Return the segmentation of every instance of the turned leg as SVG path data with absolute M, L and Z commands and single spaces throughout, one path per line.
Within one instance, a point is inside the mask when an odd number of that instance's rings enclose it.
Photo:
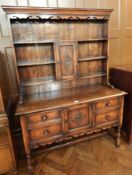
M 29 175 L 33 175 L 33 169 L 31 159 L 31 155 L 28 155 L 26 156 L 27 160 L 27 164 L 28 172 Z
M 121 141 L 121 131 L 120 126 L 118 126 L 117 131 L 116 146 L 119 147 L 120 147 Z
M 30 139 L 28 131 L 28 128 L 26 116 L 21 116 L 20 119 L 22 130 L 23 139 L 25 150 L 27 161 L 28 175 L 33 175 L 34 173 L 33 174 L 33 169 L 31 159 L 31 152 L 29 144 L 30 146 Z

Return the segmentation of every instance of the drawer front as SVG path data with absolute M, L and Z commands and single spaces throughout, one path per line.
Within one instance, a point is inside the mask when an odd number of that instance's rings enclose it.
M 96 126 L 99 125 L 105 125 L 106 123 L 106 125 L 110 123 L 108 122 L 112 123 L 110 122 L 118 122 L 119 120 L 119 111 L 114 111 L 107 113 L 99 114 L 95 116 L 95 122 Z
M 47 126 L 43 127 L 30 130 L 29 134 L 30 136 L 30 138 L 33 142 L 33 140 L 44 139 L 48 139 L 54 136 L 61 135 L 62 135 L 62 125 L 60 122 L 59 124 L 51 125 L 52 126 Z
M 55 110 L 57 111 L 45 112 L 37 113 L 30 115 L 29 114 L 28 120 L 28 124 L 33 124 L 39 122 L 46 122 L 54 119 L 61 118 L 61 111 L 59 110 Z
M 95 109 L 98 110 L 104 109 L 109 108 L 107 109 L 120 105 L 120 101 L 119 98 L 111 98 L 113 99 L 102 100 L 104 101 L 99 101 L 96 103 L 95 104 Z
M 90 110 L 88 105 L 83 105 L 79 106 L 76 106 L 72 108 L 74 109 L 68 110 L 68 128 L 69 130 L 82 128 L 83 127 L 91 127 L 91 121 Z

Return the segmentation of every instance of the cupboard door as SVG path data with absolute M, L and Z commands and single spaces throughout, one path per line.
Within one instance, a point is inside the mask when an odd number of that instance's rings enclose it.
M 92 119 L 92 113 L 90 105 L 86 104 L 82 104 L 84 105 L 76 105 L 72 107 L 69 107 L 68 110 L 67 115 L 68 113 L 68 129 L 69 133 L 74 134 L 78 133 L 85 132 L 91 128 L 92 128 L 93 124 Z
M 0 152 L 0 174 L 2 174 L 15 170 L 14 166 L 14 162 L 12 152 L 10 147 L 8 146 L 4 146 L 2 147 L 1 145 Z
M 0 127 L 0 145 L 5 145 L 9 144 L 8 132 L 9 132 L 7 128 L 5 127 Z
M 76 42 L 61 42 L 59 45 L 59 55 L 58 53 L 59 57 L 60 65 L 61 79 L 72 79 L 76 77 L 77 75 L 77 47 L 76 49 L 77 45 Z

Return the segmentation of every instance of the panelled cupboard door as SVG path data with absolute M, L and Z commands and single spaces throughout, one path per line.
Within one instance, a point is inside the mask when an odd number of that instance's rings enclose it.
M 86 133 L 89 129 L 93 127 L 92 114 L 92 112 L 91 105 L 90 105 L 86 103 L 87 104 L 83 104 L 72 106 L 67 108 L 68 124 L 68 130 L 69 134 L 75 134 L 75 135 L 79 133 Z
M 60 79 L 64 80 L 67 79 L 71 79 L 76 78 L 77 74 L 77 43 L 75 42 L 64 42 L 66 41 L 58 43 L 58 48 L 59 46 L 58 53 L 59 51 L 58 55 L 58 59 L 60 66 Z
M 0 152 L 0 174 L 2 174 L 13 170 L 13 160 L 11 150 L 9 147 L 3 147 L 3 150 L 1 147 Z

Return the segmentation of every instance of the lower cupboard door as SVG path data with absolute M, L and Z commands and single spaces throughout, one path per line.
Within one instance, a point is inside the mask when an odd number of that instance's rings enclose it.
M 4 147 L 0 149 L 0 174 L 3 174 L 11 171 L 15 169 L 14 164 L 13 158 L 12 157 L 12 153 L 10 147 Z
M 83 104 L 85 105 L 80 105 L 72 107 L 69 107 L 68 110 L 68 130 L 69 134 L 79 134 L 86 133 L 91 127 L 92 129 L 93 124 L 92 119 L 91 109 L 88 104 Z

